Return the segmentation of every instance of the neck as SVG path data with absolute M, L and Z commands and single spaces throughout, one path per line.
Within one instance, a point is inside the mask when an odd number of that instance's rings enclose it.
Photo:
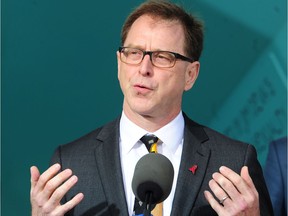
M 180 109 L 174 112 L 169 113 L 161 115 L 154 115 L 156 116 L 145 114 L 141 114 L 133 112 L 130 112 L 124 109 L 125 110 L 123 110 L 128 119 L 129 119 L 134 123 L 145 130 L 152 133 L 158 130 L 166 125 L 170 122 L 175 118 L 176 118 L 179 113 L 181 110 Z

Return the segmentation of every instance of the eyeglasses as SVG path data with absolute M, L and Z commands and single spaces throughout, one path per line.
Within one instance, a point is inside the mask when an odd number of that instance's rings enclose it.
M 173 67 L 178 59 L 185 61 L 191 62 L 195 61 L 192 59 L 184 56 L 180 54 L 168 51 L 144 51 L 140 49 L 127 47 L 119 47 L 120 59 L 122 62 L 133 65 L 137 65 L 140 64 L 146 55 L 149 55 L 152 63 L 155 67 L 162 68 L 169 68 Z

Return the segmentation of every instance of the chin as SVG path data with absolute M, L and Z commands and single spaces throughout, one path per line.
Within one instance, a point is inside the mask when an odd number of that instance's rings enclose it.
M 144 116 L 149 116 L 153 113 L 153 109 L 150 107 L 145 106 L 145 107 L 142 105 L 139 106 L 139 105 L 135 106 L 132 106 L 130 107 L 131 111 L 139 115 Z
M 127 103 L 126 103 L 128 110 L 130 110 L 134 113 L 141 115 L 148 115 L 152 114 L 155 109 L 155 104 L 150 103 L 153 101 L 151 101 L 146 98 L 132 97 L 134 98 L 130 98 L 130 100 L 126 100 Z
M 143 109 L 143 107 L 135 107 L 133 108 L 132 109 L 133 112 L 138 114 L 141 115 L 148 115 L 153 112 L 149 109 Z

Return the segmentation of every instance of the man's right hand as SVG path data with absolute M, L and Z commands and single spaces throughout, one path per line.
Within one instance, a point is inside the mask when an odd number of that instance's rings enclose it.
M 79 193 L 66 203 L 61 205 L 60 202 L 66 193 L 76 184 L 78 180 L 77 176 L 73 175 L 71 170 L 67 169 L 61 172 L 59 172 L 62 167 L 58 164 L 54 164 L 43 173 L 41 175 L 37 167 L 33 165 L 30 169 L 31 175 L 31 182 L 30 199 L 32 207 L 32 216 L 62 216 L 74 207 L 81 202 L 84 196 L 83 193 Z

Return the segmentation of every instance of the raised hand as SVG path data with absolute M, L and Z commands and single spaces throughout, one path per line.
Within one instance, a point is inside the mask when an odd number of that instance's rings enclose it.
M 37 167 L 33 165 L 30 169 L 31 177 L 31 183 L 30 198 L 32 209 L 32 216 L 63 216 L 67 212 L 80 203 L 84 196 L 82 193 L 78 193 L 75 197 L 67 202 L 61 205 L 60 202 L 66 193 L 76 184 L 78 180 L 77 176 L 73 175 L 71 170 L 67 169 L 61 172 L 59 172 L 61 168 L 60 164 L 55 164 L 48 168 L 41 176 Z
M 223 216 L 229 215 L 230 216 L 238 216 L 242 215 L 249 216 L 260 216 L 259 203 L 259 198 L 258 193 L 249 174 L 247 166 L 242 167 L 240 175 L 236 173 L 232 170 L 224 166 L 219 168 L 219 172 L 214 173 L 209 183 L 209 187 L 214 194 L 214 196 L 208 191 L 204 192 L 205 197 L 213 209 L 216 211 L 218 215 Z

